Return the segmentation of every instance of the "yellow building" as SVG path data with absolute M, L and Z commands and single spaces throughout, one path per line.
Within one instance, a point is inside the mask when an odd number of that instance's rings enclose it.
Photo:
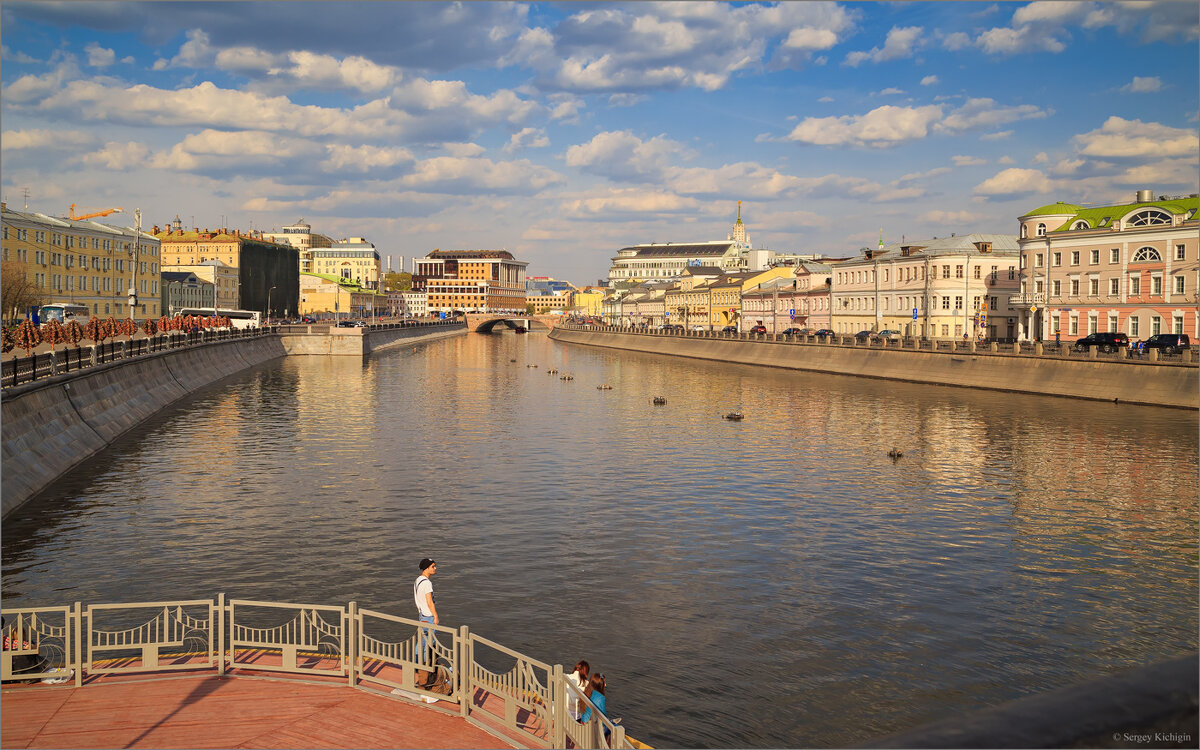
M 388 315 L 388 305 L 387 296 L 363 288 L 351 281 L 328 275 L 304 273 L 299 278 L 300 292 L 299 314 L 327 318 L 332 317 L 367 318 Z
M 238 294 L 238 269 L 216 259 L 211 259 L 199 264 L 175 266 L 165 266 L 161 269 L 165 272 L 193 272 L 197 277 L 214 285 L 215 289 L 217 307 L 223 310 L 234 310 L 241 309 Z
M 309 251 L 312 272 L 351 280 L 365 289 L 379 290 L 382 268 L 379 254 L 373 244 L 360 237 L 351 238 L 334 242 L 329 248 L 314 248 Z
M 570 301 L 570 296 L 566 294 L 527 294 L 525 298 L 526 310 L 532 305 L 532 314 L 544 314 L 554 311 L 563 312 L 569 307 Z
M 570 308 L 578 314 L 599 317 L 602 313 L 602 303 L 605 297 L 605 289 L 598 287 L 586 287 L 583 289 L 574 291 L 571 295 Z
M 416 259 L 413 277 L 413 288 L 418 291 L 426 290 L 428 311 L 432 313 L 464 311 L 513 312 L 524 313 L 526 304 L 525 270 L 529 263 L 515 260 L 506 250 L 447 251 L 435 250 L 423 258 Z
M 0 224 L 2 228 L 2 254 L 6 272 L 23 273 L 28 283 L 37 290 L 26 304 L 64 302 L 87 305 L 93 315 L 140 319 L 160 317 L 160 242 L 151 235 L 94 221 L 51 217 L 42 213 L 10 210 L 0 201 Z M 129 309 L 130 290 L 137 290 L 136 309 Z M 4 317 L 21 316 L 25 311 L 5 309 Z

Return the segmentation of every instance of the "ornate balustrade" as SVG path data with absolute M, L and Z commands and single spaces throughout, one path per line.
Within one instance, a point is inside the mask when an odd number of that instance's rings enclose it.
M 579 700 L 594 708 L 588 698 L 572 691 L 561 665 L 549 665 L 472 633 L 466 625 L 456 629 L 364 609 L 351 602 L 346 607 L 227 599 L 221 593 L 217 599 L 3 609 L 3 680 L 70 680 L 82 687 L 85 675 L 180 672 L 272 672 L 282 676 L 343 678 L 356 689 L 391 691 L 410 698 L 457 703 L 462 718 L 506 741 L 539 748 L 565 748 L 568 740 L 577 748 L 644 748 L 627 738 L 623 728 L 595 709 L 587 725 L 569 718 L 566 701 Z M 436 667 L 449 677 L 449 694 L 434 693 L 418 683 L 418 671 L 428 672 Z

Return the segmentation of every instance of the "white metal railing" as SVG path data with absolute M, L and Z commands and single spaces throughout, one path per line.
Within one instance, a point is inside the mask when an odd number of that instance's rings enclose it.
M 222 593 L 215 599 L 3 609 L 3 680 L 54 679 L 82 685 L 84 675 L 210 671 L 225 675 L 227 669 L 344 677 L 353 688 L 377 690 L 389 688 L 403 696 L 457 702 L 461 717 L 506 741 L 541 748 L 622 748 L 644 747 L 626 737 L 624 728 L 604 715 L 564 677 L 562 666 L 546 664 L 472 633 L 466 625 L 455 629 L 359 608 L 351 601 L 346 607 L 227 599 Z M 449 694 L 430 691 L 417 682 L 417 670 L 436 672 L 440 668 L 449 678 Z M 579 701 L 593 712 L 586 725 L 574 720 L 567 710 L 568 701 Z

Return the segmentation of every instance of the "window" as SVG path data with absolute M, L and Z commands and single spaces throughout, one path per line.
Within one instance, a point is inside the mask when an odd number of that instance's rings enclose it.
M 1078 220 L 1072 224 L 1071 229 L 1074 230 L 1080 230 L 1087 229 L 1091 228 L 1089 223 L 1085 220 Z
M 1184 323 L 1183 315 L 1178 315 L 1173 316 L 1173 333 L 1180 334 L 1184 333 L 1183 327 Z
M 1046 225 L 1043 223 L 1039 223 L 1037 226 L 1037 236 L 1041 237 L 1045 236 L 1046 232 Z
M 961 279 L 964 277 L 964 269 L 963 265 L 956 265 L 956 272 L 955 277 Z
M 941 299 L 942 305 L 942 309 L 949 310 L 950 296 L 943 296 Z
M 1089 295 L 1094 297 L 1099 295 L 1099 278 L 1090 278 L 1089 281 Z
M 1079 325 L 1078 316 L 1072 315 L 1069 320 L 1068 333 L 1073 336 L 1077 336 L 1079 332 Z
M 1022 224 L 1020 230 L 1020 239 L 1024 239 L 1028 237 L 1028 227 L 1024 224 Z
M 963 306 L 963 296 L 955 296 L 955 310 L 961 310 Z
M 1011 268 L 1008 271 L 1008 279 L 1010 280 L 1014 280 L 1015 278 L 1015 269 Z
M 1056 297 L 1061 296 L 1061 280 L 1052 280 L 1052 294 Z
M 1157 335 L 1161 333 L 1162 321 L 1161 317 L 1157 315 L 1153 315 L 1151 318 L 1151 335 Z
M 1140 226 L 1171 225 L 1173 222 L 1170 214 L 1160 209 L 1148 209 L 1139 212 L 1133 215 L 1125 222 L 1126 226 Z
M 992 296 L 990 299 L 990 310 L 994 310 L 998 309 L 998 297 Z
M 1078 297 L 1080 292 L 1080 279 L 1070 279 L 1070 296 L 1074 297 Z
M 1062 258 L 1062 252 L 1054 252 L 1052 258 L 1052 265 L 1056 267 L 1061 266 Z
M 1043 267 L 1043 256 L 1040 252 L 1034 255 L 1034 267 Z
M 1118 296 L 1120 292 L 1119 291 L 1119 279 L 1114 277 L 1110 279 L 1110 283 L 1109 296 Z
M 1097 332 L 1098 319 L 1097 315 L 1093 313 L 1089 315 L 1088 320 L 1088 335 L 1092 334 Z
M 1073 251 L 1071 254 L 1071 265 L 1076 266 L 1080 264 L 1080 251 Z
M 1143 247 L 1136 251 L 1131 261 L 1132 263 L 1153 262 L 1161 262 L 1161 257 L 1157 249 L 1148 246 Z
M 1174 277 L 1174 294 L 1181 295 L 1185 293 L 1185 278 L 1182 274 Z
M 1175 252 L 1175 260 L 1186 260 L 1186 250 L 1184 245 L 1180 244 L 1176 245 Z
M 1139 318 L 1132 314 L 1128 319 L 1129 333 L 1128 335 L 1132 338 L 1137 338 L 1139 335 Z
M 1162 296 L 1162 279 L 1161 275 L 1153 275 L 1151 279 L 1151 296 Z
M 1090 265 L 1098 265 L 1100 262 L 1100 250 L 1092 250 L 1090 254 Z
M 1129 280 L 1129 294 L 1132 296 L 1140 296 L 1140 276 L 1131 276 Z
M 1118 331 L 1118 316 L 1114 313 L 1110 313 L 1108 316 L 1108 332 L 1114 333 Z
M 981 266 L 976 266 L 973 271 L 974 279 L 978 280 L 981 279 Z
M 1044 291 L 1043 280 L 1037 279 L 1035 282 L 1035 288 L 1034 286 L 1035 293 L 1040 294 Z
M 942 278 L 946 279 L 950 279 L 950 265 L 942 265 Z

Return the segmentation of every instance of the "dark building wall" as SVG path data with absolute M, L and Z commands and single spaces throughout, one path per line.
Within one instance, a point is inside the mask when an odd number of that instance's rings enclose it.
M 299 272 L 297 251 L 291 247 L 253 240 L 243 240 L 239 273 L 241 308 L 268 313 L 268 297 L 271 309 L 269 313 L 271 317 L 280 317 L 297 314 L 299 301 Z

